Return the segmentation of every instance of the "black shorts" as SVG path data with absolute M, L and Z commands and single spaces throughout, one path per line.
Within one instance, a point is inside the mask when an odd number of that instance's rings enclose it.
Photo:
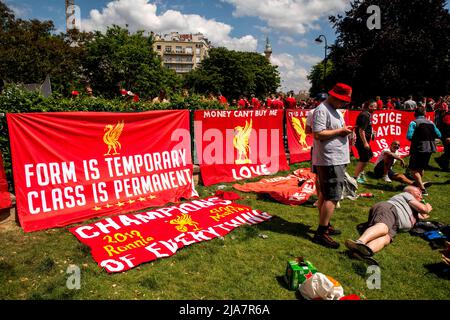
M 422 153 L 416 152 L 418 153 L 411 153 L 410 156 L 409 164 L 408 168 L 412 170 L 423 170 L 428 167 L 428 166 L 432 153 Z
M 382 178 L 384 174 L 384 161 L 381 161 L 375 166 L 374 171 L 374 176 L 379 179 L 380 178 Z M 388 172 L 388 176 L 391 180 L 396 174 L 392 169 L 389 169 Z
M 390 237 L 392 242 L 398 231 L 398 224 L 395 206 L 390 203 L 385 201 L 383 202 L 379 202 L 372 206 L 369 212 L 368 222 L 367 227 L 370 227 L 378 223 L 384 223 L 388 228 L 388 233 Z
M 344 185 L 345 183 L 345 173 L 346 165 L 340 165 L 336 166 L 315 166 L 317 173 L 319 181 L 320 190 L 325 200 L 338 201 L 342 199 Z
M 369 160 L 373 157 L 373 153 L 371 149 L 368 149 L 364 148 L 363 144 L 358 142 L 355 144 L 356 150 L 357 148 L 359 158 L 359 162 L 369 162 Z

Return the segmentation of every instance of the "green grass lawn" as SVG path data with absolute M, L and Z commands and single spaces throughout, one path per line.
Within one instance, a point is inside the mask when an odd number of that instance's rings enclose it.
M 429 271 L 429 266 L 440 263 L 440 252 L 432 249 L 425 240 L 405 233 L 397 235 L 395 242 L 376 255 L 381 267 L 381 289 L 368 289 L 366 281 L 369 276 L 366 272 L 367 266 L 362 262 L 348 258 L 344 244 L 346 238 L 357 238 L 356 224 L 366 221 L 370 206 L 379 201 L 387 199 L 402 189 L 396 181 L 390 185 L 369 178 L 367 186 L 360 186 L 360 192 L 372 192 L 376 197 L 342 201 L 333 218 L 333 224 L 342 231 L 342 235 L 335 237 L 342 245 L 338 250 L 327 249 L 311 242 L 312 232 L 317 227 L 318 215 L 311 202 L 301 206 L 288 206 L 265 199 L 259 199 L 253 193 L 241 193 L 242 199 L 237 202 L 268 212 L 274 216 L 273 220 L 254 226 L 242 226 L 229 233 L 223 240 L 217 239 L 192 245 L 179 250 L 174 256 L 141 265 L 124 273 L 109 274 L 99 268 L 91 256 L 88 248 L 82 244 L 65 228 L 29 233 L 24 233 L 18 226 L 0 233 L 0 299 L 205 299 L 296 300 L 296 294 L 285 287 L 282 280 L 288 259 L 301 256 L 312 262 L 320 272 L 331 276 L 342 284 L 345 294 L 357 293 L 368 299 L 449 299 L 450 280 Z M 427 199 L 433 206 L 432 219 L 450 224 L 450 173 L 440 171 L 432 158 L 430 163 L 435 169 L 426 171 L 425 180 L 434 181 Z M 81 267 L 81 289 L 71 291 L 65 286 L 69 275 L 65 272 L 71 263 Z M 217 186 L 207 188 L 199 186 L 198 190 L 202 198 L 213 194 Z M 355 159 L 347 170 L 353 175 Z M 310 163 L 304 163 L 290 168 L 306 167 Z M 230 183 L 226 190 L 233 190 Z M 368 170 L 374 168 L 370 163 Z

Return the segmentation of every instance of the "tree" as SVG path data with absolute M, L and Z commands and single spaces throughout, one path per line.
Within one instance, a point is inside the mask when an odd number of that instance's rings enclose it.
M 330 78 L 333 74 L 334 68 L 332 61 L 329 59 L 327 59 L 327 64 L 326 73 L 324 76 L 324 61 L 322 61 L 313 66 L 310 72 L 307 77 L 311 84 L 309 91 L 311 97 L 315 97 L 319 93 L 328 91 L 329 85 L 331 82 Z
M 355 0 L 344 16 L 339 16 L 330 17 L 330 21 L 333 25 L 338 35 L 336 42 L 332 47 L 330 55 L 335 67 L 333 78 L 339 81 L 346 82 L 353 86 L 355 99 L 360 100 L 375 96 L 400 95 L 405 96 L 411 93 L 419 95 L 434 96 L 448 94 L 450 87 L 450 64 L 449 55 L 450 33 L 450 17 L 445 0 L 412 0 L 408 1 L 400 0 Z M 381 29 L 368 30 L 367 21 L 371 15 L 366 9 L 371 5 L 378 5 L 381 11 Z
M 174 71 L 163 68 L 160 59 L 152 48 L 153 38 L 144 36 L 142 31 L 131 34 L 125 29 L 118 26 L 108 27 L 106 33 L 96 32 L 93 40 L 86 44 L 86 49 L 87 53 L 84 65 L 87 77 L 94 90 L 106 97 L 113 97 L 117 95 L 120 87 L 133 92 L 144 98 L 149 98 L 157 96 L 160 90 L 165 89 L 168 93 L 180 87 L 181 80 Z
M 237 98 L 242 94 L 248 95 L 253 94 L 260 97 L 264 97 L 270 93 L 276 91 L 280 84 L 280 77 L 276 66 L 271 65 L 269 61 L 263 56 L 254 52 L 243 52 L 233 51 L 222 47 L 220 48 L 214 48 L 209 51 L 209 56 L 203 60 L 201 66 L 197 69 L 192 71 L 184 77 L 186 86 L 191 88 L 194 92 L 201 93 L 211 92 L 215 93 L 219 91 L 229 99 L 233 99 Z
M 53 35 L 54 27 L 52 21 L 27 20 L 16 19 L 13 13 L 4 3 L 0 1 L 0 82 L 41 83 L 47 75 L 50 75 L 52 83 L 52 89 L 61 92 L 69 90 L 71 82 L 79 80 L 82 76 L 81 64 L 84 54 L 84 50 L 82 46 L 71 46 L 71 42 L 66 35 Z

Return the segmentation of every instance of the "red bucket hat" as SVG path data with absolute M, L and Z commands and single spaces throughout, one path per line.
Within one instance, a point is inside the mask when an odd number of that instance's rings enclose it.
M 352 89 L 353 88 L 348 85 L 341 83 L 337 83 L 328 93 L 332 96 L 342 101 L 349 102 L 351 102 Z

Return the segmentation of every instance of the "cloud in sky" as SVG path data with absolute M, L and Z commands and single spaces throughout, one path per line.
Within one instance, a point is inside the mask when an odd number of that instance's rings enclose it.
M 313 30 L 319 28 L 316 22 L 322 19 L 327 19 L 328 15 L 343 11 L 348 6 L 349 0 L 222 0 L 231 4 L 235 7 L 233 14 L 236 17 L 252 16 L 257 17 L 266 22 L 268 26 L 278 30 L 292 34 L 304 34 L 309 30 Z
M 294 90 L 296 93 L 299 90 L 305 90 L 309 89 L 310 85 L 307 77 L 309 70 L 307 65 L 301 64 L 301 61 L 290 54 L 286 53 L 272 55 L 271 59 L 271 63 L 279 67 L 280 74 L 282 81 L 281 86 L 281 90 L 286 91 Z
M 214 46 L 224 46 L 231 50 L 250 51 L 256 51 L 258 41 L 253 35 L 246 35 L 240 38 L 235 38 L 230 35 L 233 27 L 227 24 L 223 23 L 194 14 L 184 14 L 176 10 L 168 10 L 158 16 L 157 11 L 157 4 L 150 3 L 150 0 L 115 0 L 110 2 L 100 11 L 95 9 L 90 11 L 89 18 L 82 21 L 82 29 L 88 31 L 96 30 L 103 31 L 113 24 L 123 26 L 128 25 L 128 29 L 133 32 L 139 30 L 153 31 L 162 34 L 174 31 L 180 31 L 184 33 L 194 33 L 201 32 L 211 41 Z

